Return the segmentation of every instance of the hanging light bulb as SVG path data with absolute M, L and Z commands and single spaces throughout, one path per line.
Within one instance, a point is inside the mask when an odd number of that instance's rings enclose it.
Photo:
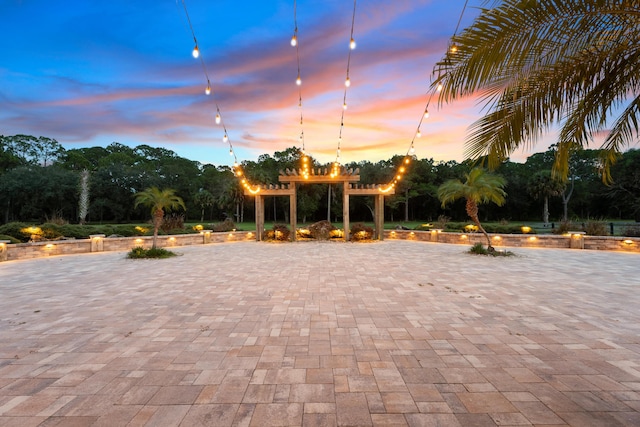
M 458 50 L 457 46 L 455 44 L 455 43 L 451 45 L 450 52 L 455 54 Z
M 345 81 L 345 85 L 346 87 L 350 87 L 351 83 L 350 79 L 348 76 Z
M 344 103 L 343 104 L 343 110 L 347 110 L 347 106 L 346 102 Z
M 221 117 L 219 113 L 217 113 L 215 117 L 215 122 L 216 124 L 220 124 L 221 122 Z
M 440 92 L 442 91 L 443 87 L 442 83 L 438 83 L 437 87 L 437 91 Z
M 337 156 L 339 159 L 341 152 L 340 148 L 339 147 L 337 150 Z
M 227 143 L 228 141 L 228 136 L 225 132 L 225 135 L 223 137 L 223 142 Z M 233 155 L 233 153 L 231 149 L 230 150 L 230 154 Z
M 424 118 L 429 118 L 429 113 L 427 108 L 426 107 L 424 114 Z
M 352 38 L 351 38 L 350 42 L 350 46 L 349 44 L 351 50 L 354 50 L 356 47 L 356 43 L 354 39 Z
M 206 96 L 211 94 L 211 88 L 209 80 L 206 88 L 205 91 Z
M 231 147 L 229 150 L 229 155 L 232 156 L 234 155 L 233 150 Z M 225 136 L 226 138 L 226 135 Z
M 192 52 L 192 56 L 195 58 L 198 58 L 200 54 L 199 49 L 197 44 L 196 44 Z
M 292 47 L 298 46 L 297 45 L 297 35 L 296 37 L 295 33 L 291 39 L 291 43 L 290 41 Z
M 299 74 L 298 75 L 298 76 L 296 80 L 296 85 L 300 86 L 301 84 L 301 78 Z
M 410 148 L 410 154 L 413 155 L 415 154 L 415 149 L 413 143 Z
M 416 137 L 420 138 L 421 136 L 421 131 L 419 127 L 416 134 Z

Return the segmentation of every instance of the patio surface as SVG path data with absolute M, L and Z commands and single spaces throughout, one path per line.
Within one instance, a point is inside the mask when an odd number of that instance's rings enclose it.
M 518 257 L 492 258 L 467 255 L 465 246 L 401 241 L 369 243 L 302 242 L 285 244 L 246 242 L 175 248 L 184 256 L 163 260 L 127 260 L 124 253 L 99 253 L 0 263 L 0 426 L 369 426 L 640 426 L 640 258 L 638 254 L 559 249 L 513 249 Z

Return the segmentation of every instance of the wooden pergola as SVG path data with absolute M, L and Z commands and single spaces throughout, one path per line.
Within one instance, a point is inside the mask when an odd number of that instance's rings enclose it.
M 261 241 L 264 230 L 264 196 L 290 196 L 290 223 L 292 239 L 296 240 L 297 218 L 297 184 L 332 184 L 343 183 L 343 217 L 344 237 L 345 241 L 349 241 L 349 204 L 350 196 L 375 196 L 374 208 L 375 238 L 379 240 L 383 240 L 384 210 L 384 197 L 395 194 L 393 187 L 383 192 L 381 185 L 370 185 L 364 186 L 356 184 L 360 181 L 359 169 L 351 169 L 341 168 L 339 174 L 332 174 L 327 168 L 310 169 L 309 174 L 304 174 L 300 171 L 287 169 L 280 172 L 279 181 L 281 185 L 260 186 L 256 189 L 251 190 L 245 189 L 244 194 L 250 196 L 255 196 L 256 240 Z

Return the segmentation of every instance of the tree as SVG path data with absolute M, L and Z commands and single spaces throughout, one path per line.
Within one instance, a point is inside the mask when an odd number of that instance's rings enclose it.
M 213 206 L 215 202 L 214 196 L 208 191 L 204 189 L 200 189 L 196 194 L 194 198 L 194 202 L 201 210 L 201 215 L 200 222 L 204 221 L 205 208 Z
M 553 171 L 564 182 L 569 176 L 569 156 L 577 149 L 586 147 L 595 137 L 605 134 L 601 155 L 603 182 L 611 181 L 610 168 L 624 148 L 635 143 L 639 136 L 640 108 L 640 50 L 636 48 L 640 42 L 640 4 L 636 1 L 568 0 L 495 0 L 493 9 L 484 9 L 472 25 L 451 40 L 451 47 L 436 67 L 437 78 L 433 85 L 443 85 L 438 102 L 445 103 L 481 92 L 488 108 L 487 114 L 472 125 L 467 144 L 467 154 L 474 159 L 488 154 L 490 167 L 495 167 L 519 147 L 533 143 L 554 123 L 561 127 Z
M 174 189 L 167 189 L 161 190 L 156 187 L 150 187 L 136 194 L 135 199 L 135 207 L 142 205 L 151 207 L 151 211 L 154 229 L 152 249 L 156 249 L 157 245 L 157 240 L 158 230 L 162 223 L 164 216 L 164 210 L 172 210 L 181 207 L 185 210 L 185 205 L 182 199 L 176 195 Z
M 490 252 L 494 251 L 489 236 L 482 226 L 478 216 L 478 205 L 482 203 L 492 202 L 500 206 L 504 204 L 506 195 L 503 189 L 507 182 L 500 176 L 487 173 L 481 168 L 475 168 L 465 175 L 466 180 L 464 183 L 456 179 L 447 181 L 439 187 L 437 192 L 443 208 L 449 203 L 461 198 L 466 199 L 466 211 L 468 215 L 481 232 L 485 235 L 488 243 L 488 249 Z
M 528 191 L 537 199 L 543 198 L 543 212 L 542 219 L 545 224 L 549 224 L 549 197 L 558 195 L 564 192 L 564 185 L 553 179 L 552 174 L 550 170 L 541 170 L 534 174 L 528 182 Z

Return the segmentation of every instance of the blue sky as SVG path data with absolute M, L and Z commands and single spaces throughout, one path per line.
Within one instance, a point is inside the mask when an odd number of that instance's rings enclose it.
M 132 146 L 143 144 L 164 147 L 192 160 L 223 165 L 232 163 L 222 127 L 214 124 L 217 103 L 238 160 L 255 160 L 259 155 L 301 145 L 298 136 L 304 130 L 306 151 L 322 163 L 335 159 L 340 125 L 353 4 L 350 0 L 303 0 L 297 1 L 303 125 L 299 123 L 296 51 L 289 43 L 294 30 L 293 1 L 185 0 L 214 93 L 208 97 L 204 92 L 207 82 L 201 63 L 190 55 L 194 45 L 181 0 L 129 0 L 53 2 L 49 0 L 0 0 L 0 15 L 4 36 L 0 40 L 0 135 L 28 134 L 55 138 L 66 148 L 105 146 L 113 141 Z M 357 3 L 354 36 L 358 46 L 351 54 L 350 77 L 340 154 L 343 162 L 386 159 L 408 151 L 427 101 L 433 66 L 442 55 L 463 8 L 464 0 L 361 0 Z M 481 115 L 477 99 L 467 99 L 438 109 L 434 99 L 415 145 L 417 157 L 463 161 L 465 129 Z M 470 1 L 460 28 L 471 22 L 481 1 Z M 526 158 L 529 153 L 515 153 L 514 160 Z

